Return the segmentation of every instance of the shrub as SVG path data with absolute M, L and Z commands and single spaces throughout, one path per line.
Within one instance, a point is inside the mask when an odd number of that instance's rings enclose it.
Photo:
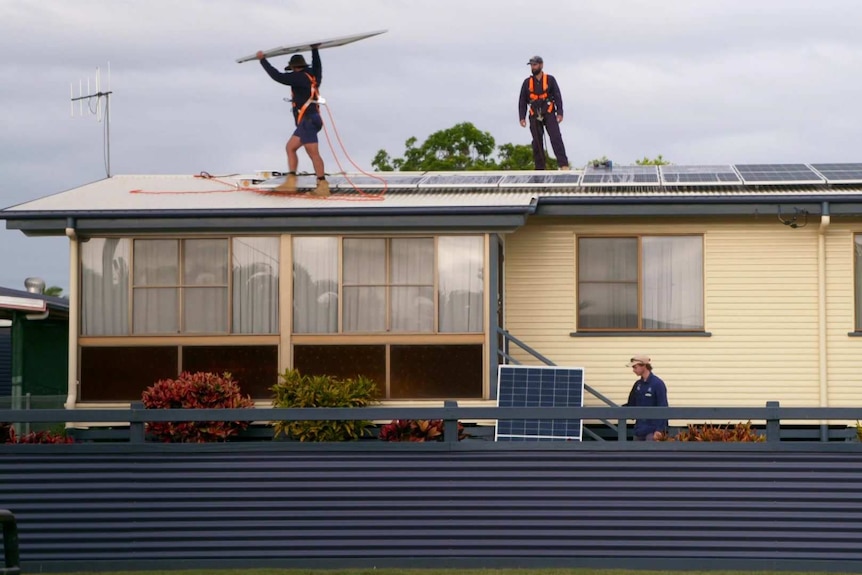
M 273 407 L 280 408 L 341 407 L 365 407 L 378 403 L 379 389 L 374 380 L 361 376 L 342 380 L 329 376 L 304 376 L 294 369 L 288 369 L 279 376 L 280 381 L 270 389 L 274 392 Z M 281 436 L 301 441 L 337 441 L 356 440 L 369 433 L 370 421 L 356 420 L 343 420 L 341 421 L 277 421 L 273 423 L 275 438 Z
M 689 424 L 688 429 L 680 432 L 675 436 L 663 436 L 663 441 L 708 442 L 764 442 L 766 438 L 755 431 L 750 421 L 745 423 L 738 423 L 733 426 L 729 423 L 723 426 L 710 424 L 697 425 Z
M 442 419 L 432 420 L 409 420 L 397 419 L 381 427 L 379 435 L 380 440 L 392 442 L 413 442 L 442 441 L 444 438 L 444 428 Z M 463 440 L 466 436 L 463 425 L 458 421 L 458 439 Z
M 176 409 L 249 408 L 255 405 L 249 396 L 242 395 L 238 384 L 228 372 L 220 376 L 214 373 L 198 372 L 194 373 L 184 372 L 176 379 L 167 379 L 158 381 L 143 392 L 142 399 L 146 409 Z M 249 421 L 242 422 L 151 422 L 147 424 L 147 431 L 162 442 L 178 442 L 199 443 L 213 441 L 224 441 L 248 426 Z
M 56 431 L 47 430 L 32 432 L 19 437 L 17 436 L 11 424 L 7 423 L 0 423 L 0 443 L 11 444 L 57 444 L 74 443 L 74 439 L 66 435 L 65 431 Z

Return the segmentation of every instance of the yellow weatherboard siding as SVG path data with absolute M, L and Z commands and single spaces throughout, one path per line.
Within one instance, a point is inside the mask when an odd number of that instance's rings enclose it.
M 760 406 L 773 399 L 785 406 L 816 406 L 820 405 L 818 297 L 818 217 L 803 228 L 791 229 L 770 216 L 741 218 L 535 218 L 505 240 L 505 329 L 558 364 L 585 367 L 586 383 L 619 403 L 624 403 L 634 378 L 626 363 L 631 354 L 644 353 L 652 356 L 656 373 L 667 382 L 671 404 L 693 406 Z M 618 235 L 702 234 L 704 243 L 705 330 L 711 337 L 651 336 L 570 337 L 576 326 L 576 237 Z M 854 324 L 853 263 L 853 225 L 833 221 L 826 235 L 829 404 L 836 406 L 858 405 L 862 399 L 857 360 L 862 357 L 862 338 L 847 337 Z M 513 346 L 513 354 L 525 363 L 539 363 Z M 588 406 L 598 402 L 587 395 Z

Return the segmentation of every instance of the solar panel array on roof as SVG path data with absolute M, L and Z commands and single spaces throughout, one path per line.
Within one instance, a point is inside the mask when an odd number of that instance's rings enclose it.
M 734 166 L 745 184 L 797 185 L 802 184 L 819 184 L 824 183 L 824 179 L 805 164 L 735 164 Z
M 501 174 L 489 174 L 478 171 L 479 172 L 467 173 L 443 174 L 430 174 L 425 176 L 419 183 L 419 187 L 432 187 L 437 188 L 450 187 L 454 188 L 477 187 L 496 187 L 503 177 Z
M 504 175 L 502 179 L 499 183 L 499 187 L 573 187 L 579 185 L 581 177 L 580 173 L 566 172 L 549 172 L 540 174 L 526 174 L 516 173 Z
M 862 183 L 862 163 L 818 163 L 816 164 L 810 164 L 812 168 L 825 178 L 828 183 Z
M 595 168 L 589 165 L 585 171 L 581 181 L 583 186 L 605 186 L 628 185 L 660 185 L 658 166 L 643 166 L 635 165 L 633 166 L 615 166 L 611 168 Z
M 498 407 L 579 407 L 583 406 L 584 368 L 555 367 L 541 366 L 500 365 L 498 369 Z M 496 440 L 511 441 L 581 440 L 582 435 L 582 419 L 519 419 L 517 420 L 498 420 L 496 427 Z
M 742 181 L 731 165 L 691 165 L 687 166 L 673 165 L 661 165 L 659 169 L 663 183 L 667 185 L 708 185 L 731 184 L 742 184 Z

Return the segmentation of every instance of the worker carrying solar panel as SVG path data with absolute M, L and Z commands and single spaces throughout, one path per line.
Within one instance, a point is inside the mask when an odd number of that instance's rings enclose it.
M 324 197 L 330 195 L 329 185 L 325 178 L 324 163 L 319 151 L 318 134 L 322 127 L 322 119 L 319 112 L 318 99 L 318 89 L 322 80 L 322 67 L 318 49 L 319 44 L 313 44 L 312 49 L 312 62 L 310 69 L 302 54 L 296 54 L 291 57 L 284 73 L 280 72 L 268 62 L 262 51 L 258 51 L 256 56 L 264 69 L 273 80 L 291 87 L 291 97 L 296 128 L 285 146 L 288 163 L 288 173 L 284 183 L 273 190 L 292 193 L 297 191 L 297 175 L 298 161 L 297 152 L 300 147 L 304 147 L 310 158 L 317 178 L 317 184 L 313 194 Z
M 535 168 L 543 171 L 546 167 L 544 132 L 547 131 L 560 170 L 569 170 L 569 164 L 559 126 L 563 119 L 563 102 L 559 86 L 555 78 L 543 72 L 543 59 L 539 56 L 533 56 L 528 63 L 531 67 L 531 74 L 522 84 L 519 102 L 519 115 L 521 127 L 526 127 L 528 112 Z

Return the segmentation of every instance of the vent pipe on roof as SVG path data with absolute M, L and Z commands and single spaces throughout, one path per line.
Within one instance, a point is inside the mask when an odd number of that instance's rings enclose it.
M 42 295 L 44 291 L 46 283 L 43 279 L 35 277 L 30 277 L 25 279 L 25 288 L 27 292 L 35 294 Z M 49 310 L 47 310 L 47 304 L 44 312 L 32 314 L 27 314 L 25 317 L 29 320 L 42 320 L 47 318 L 49 314 Z
M 41 295 L 44 291 L 46 284 L 44 280 L 40 278 L 34 277 L 30 277 L 25 279 L 24 284 L 27 292 Z

